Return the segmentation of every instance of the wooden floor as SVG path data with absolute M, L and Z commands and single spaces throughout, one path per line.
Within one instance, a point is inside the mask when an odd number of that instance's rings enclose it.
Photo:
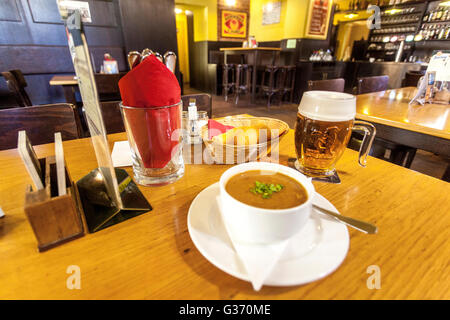
M 239 98 L 239 103 L 235 105 L 234 100 L 234 96 L 232 93 L 229 97 L 228 102 L 225 102 L 223 96 L 212 95 L 213 103 L 213 117 L 220 117 L 245 113 L 255 116 L 276 118 L 286 122 L 292 129 L 294 126 L 298 105 L 285 102 L 279 105 L 277 100 L 274 101 L 273 105 L 268 108 L 266 104 L 266 100 L 260 100 L 257 105 L 251 105 L 249 99 L 248 95 Z M 440 179 L 443 175 L 447 166 L 449 159 L 421 150 L 417 150 L 415 157 L 410 169 Z M 201 93 L 198 90 L 185 86 L 184 90 L 184 94 Z

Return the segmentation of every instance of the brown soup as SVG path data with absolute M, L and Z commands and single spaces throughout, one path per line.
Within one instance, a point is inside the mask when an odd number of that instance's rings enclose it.
M 229 179 L 225 186 L 226 191 L 234 198 L 239 201 L 251 206 L 267 209 L 285 209 L 295 207 L 306 202 L 308 198 L 306 189 L 296 180 L 284 174 L 270 171 L 254 170 L 243 172 L 233 176 Z

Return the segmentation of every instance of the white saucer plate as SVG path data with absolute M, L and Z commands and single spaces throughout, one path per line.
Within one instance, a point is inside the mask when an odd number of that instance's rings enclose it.
M 265 281 L 263 285 L 276 286 L 289 286 L 305 284 L 323 278 L 336 270 L 346 257 L 349 247 L 349 234 L 346 226 L 322 215 L 313 210 L 309 220 L 304 228 L 290 240 L 289 244 L 279 261 Z M 188 230 L 193 243 L 205 258 L 214 265 L 223 271 L 242 280 L 249 281 L 248 275 L 235 250 L 228 236 L 222 221 L 221 215 L 216 198 L 220 192 L 218 181 L 201 191 L 193 201 L 188 212 Z M 335 207 L 317 192 L 313 202 L 319 206 L 338 213 Z

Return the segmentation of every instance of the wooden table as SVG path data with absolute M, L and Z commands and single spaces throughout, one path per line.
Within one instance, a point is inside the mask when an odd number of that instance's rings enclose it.
M 78 81 L 74 75 L 55 75 L 50 79 L 49 84 L 52 86 L 62 86 L 65 98 L 67 103 L 70 103 L 76 106 L 76 95 L 75 95 L 78 85 Z
M 224 63 L 227 64 L 227 55 L 242 55 L 246 56 L 245 61 L 248 61 L 248 56 L 253 54 L 252 65 L 253 69 L 252 76 L 251 103 L 253 104 L 256 103 L 256 96 L 257 76 L 257 72 L 258 60 L 262 53 L 272 53 L 272 64 L 276 63 L 275 62 L 276 56 L 281 50 L 281 48 L 265 47 L 248 48 L 236 47 L 229 48 L 220 48 L 220 51 L 224 51 Z
M 403 88 L 383 91 L 359 95 L 357 97 L 357 118 L 363 120 L 368 121 L 375 125 L 377 132 L 375 136 L 411 147 L 428 151 L 450 157 L 450 105 L 430 104 L 426 104 L 423 106 L 417 104 L 408 105 L 417 90 L 412 87 Z
M 339 268 L 326 278 L 303 286 L 285 287 L 265 287 L 259 292 L 254 292 L 250 284 L 232 277 L 215 267 L 204 258 L 191 241 L 187 228 L 187 212 L 192 201 L 200 191 L 217 181 L 229 165 L 186 165 L 185 176 L 176 183 L 161 187 L 139 187 L 155 209 L 150 212 L 44 252 L 38 253 L 34 236 L 24 214 L 23 208 L 25 187 L 30 181 L 17 153 L 14 149 L 0 152 L 2 179 L 0 186 L 0 204 L 6 215 L 0 222 L 0 299 L 176 299 L 450 299 L 450 204 L 450 184 L 442 181 L 375 158 L 369 158 L 367 169 L 357 165 L 357 152 L 347 149 L 337 167 L 342 181 L 340 185 L 314 182 L 317 191 L 326 197 L 344 214 L 375 223 L 379 228 L 378 235 L 365 235 L 350 228 L 350 247 L 347 257 Z M 64 142 L 67 165 L 74 180 L 78 180 L 98 165 L 89 138 Z M 280 142 L 280 162 L 286 164 L 288 159 L 295 156 L 292 130 Z M 81 269 L 81 290 L 66 289 L 67 267 L 75 264 Z M 381 290 L 369 290 L 366 284 L 368 277 L 367 268 L 372 265 L 380 266 L 381 273 Z M 53 143 L 35 147 L 39 158 L 54 153 Z M 110 143 L 126 139 L 125 133 L 109 135 Z

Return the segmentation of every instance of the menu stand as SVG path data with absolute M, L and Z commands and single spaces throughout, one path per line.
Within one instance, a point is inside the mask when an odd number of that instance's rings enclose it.
M 83 22 L 89 22 L 88 11 L 82 15 L 80 10 L 76 8 L 70 8 L 71 2 L 57 2 L 62 17 L 65 22 L 69 48 L 77 77 L 91 139 L 99 166 L 77 182 L 78 189 L 88 229 L 91 233 L 152 210 L 152 208 L 125 170 L 114 168 L 112 161 L 105 127 L 98 97 L 93 68 L 90 59 L 89 50 L 83 28 Z
M 99 168 L 97 168 L 81 179 L 77 183 L 78 192 L 79 192 L 89 232 L 95 232 L 110 226 L 142 214 L 152 210 L 152 208 L 131 178 L 125 170 L 116 168 L 115 171 L 121 199 L 123 205 L 122 209 L 116 205 L 109 196 L 107 190 L 105 182 Z
M 42 252 L 53 247 L 84 235 L 83 224 L 81 218 L 77 191 L 73 184 L 67 169 L 65 170 L 66 182 L 66 195 L 58 196 L 57 176 L 55 156 L 38 159 L 44 171 L 42 172 L 45 188 L 33 192 L 31 185 L 27 185 L 25 196 L 25 206 L 24 210 L 38 242 L 38 250 Z

